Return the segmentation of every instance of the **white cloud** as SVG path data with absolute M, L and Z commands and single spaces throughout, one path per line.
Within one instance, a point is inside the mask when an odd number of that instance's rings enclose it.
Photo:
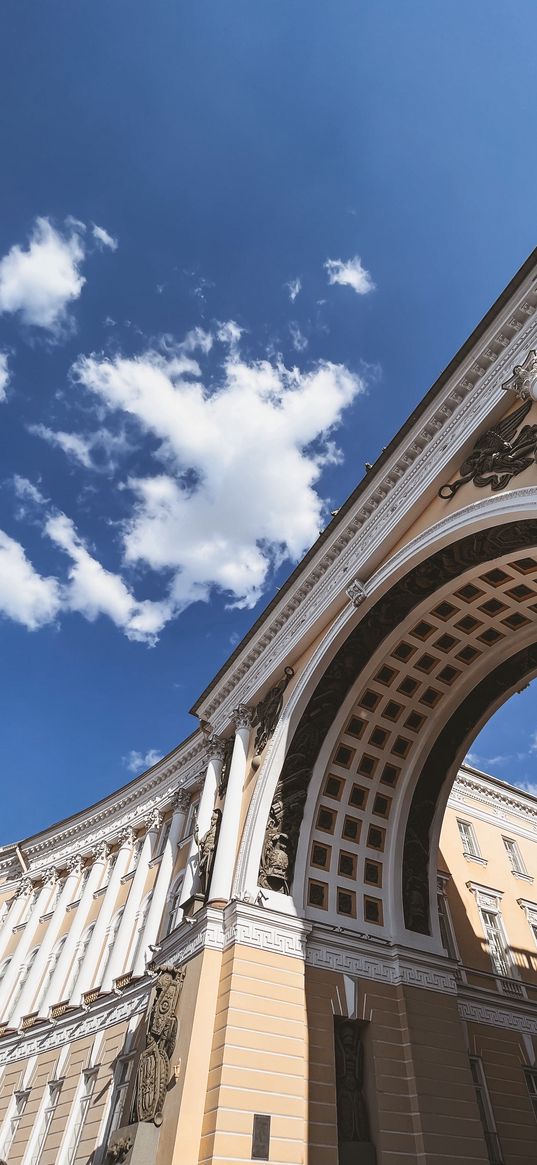
M 4 352 L 0 352 L 0 402 L 4 401 L 7 397 L 7 389 L 10 379 L 10 375 L 8 365 L 8 355 Z
M 17 244 L 0 260 L 0 313 L 18 313 L 25 324 L 42 328 L 57 337 L 69 324 L 68 309 L 80 295 L 86 279 L 80 271 L 85 255 L 85 225 L 76 220 L 68 218 L 62 230 L 56 229 L 47 218 L 41 217 L 36 220 L 27 249 Z
M 537 730 L 532 733 L 530 740 L 529 752 L 533 754 L 537 753 Z
M 26 478 L 18 475 L 14 475 L 13 482 L 16 495 L 19 499 L 30 501 L 37 505 L 41 505 L 46 504 L 46 499 L 39 489 L 31 482 Z
M 27 557 L 22 546 L 4 532 L 0 530 L 0 613 L 32 630 L 36 629 L 54 620 L 60 609 L 60 587 L 54 578 L 41 577 Z
M 120 457 L 129 447 L 128 442 L 124 433 L 114 434 L 104 428 L 89 434 L 68 433 L 63 431 L 55 431 L 42 424 L 28 425 L 28 430 L 34 435 L 44 440 L 49 444 L 59 448 L 69 457 L 87 469 L 108 471 L 115 467 Z
M 92 234 L 95 240 L 103 247 L 105 247 L 113 251 L 117 250 L 118 244 L 117 239 L 112 236 L 103 228 L 95 224 L 92 224 Z
M 165 468 L 153 475 L 129 481 L 136 502 L 123 536 L 126 562 L 142 563 L 157 571 L 174 572 L 168 599 L 175 613 L 197 599 L 207 599 L 213 586 L 226 593 L 235 606 L 253 606 L 259 598 L 271 566 L 287 558 L 296 561 L 315 540 L 323 523 L 323 503 L 314 488 L 324 463 L 336 455 L 328 434 L 340 422 L 343 411 L 364 388 L 362 380 L 343 366 L 323 362 L 307 373 L 265 360 L 249 363 L 241 359 L 237 350 L 240 328 L 232 324 L 220 325 L 217 337 L 230 344 L 218 385 L 210 390 L 203 385 L 198 365 L 188 358 L 149 351 L 138 358 L 82 357 L 74 367 L 73 377 L 111 410 L 119 410 L 136 419 L 143 431 L 160 440 L 158 455 Z
M 155 642 L 160 631 L 174 612 L 170 602 L 136 601 L 121 577 L 107 570 L 91 555 L 82 539 L 78 536 L 73 523 L 66 515 L 59 513 L 47 518 L 44 531 L 52 541 L 70 557 L 71 565 L 68 574 L 68 584 L 63 587 L 63 608 L 79 612 L 90 621 L 94 621 L 100 614 L 106 614 L 130 639 L 151 644 Z
M 136 774 L 142 772 L 156 764 L 162 757 L 162 753 L 154 749 L 149 749 L 145 755 L 139 751 L 135 750 L 131 750 L 127 755 L 122 758 L 122 762 L 129 772 Z
M 359 255 L 346 261 L 339 259 L 327 259 L 324 266 L 328 274 L 328 281 L 330 285 L 337 284 L 351 287 L 358 294 L 363 295 L 373 290 L 375 286 L 370 274 L 363 266 Z
M 295 301 L 302 288 L 302 281 L 300 277 L 298 277 L 293 280 L 291 280 L 285 284 L 289 294 L 289 298 L 291 302 Z
M 42 424 L 29 426 L 29 430 L 32 434 L 40 437 L 50 444 L 58 446 L 69 456 L 71 456 L 85 467 L 90 468 L 92 464 L 90 453 L 90 444 L 88 440 L 77 434 L 67 433 L 60 431 L 54 431 Z
M 308 346 L 308 339 L 303 334 L 299 326 L 295 321 L 291 321 L 289 325 L 289 331 L 294 349 L 298 352 L 303 352 Z

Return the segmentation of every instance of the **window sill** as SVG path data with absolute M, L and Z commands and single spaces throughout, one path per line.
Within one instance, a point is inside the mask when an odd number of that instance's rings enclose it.
M 514 869 L 510 869 L 513 876 L 521 880 L 525 881 L 529 883 L 533 883 L 535 878 L 531 875 L 524 872 L 518 871 Z
M 484 858 L 479 855 L 472 854 L 466 851 L 463 851 L 463 855 L 467 861 L 473 862 L 485 867 L 488 865 L 488 860 Z

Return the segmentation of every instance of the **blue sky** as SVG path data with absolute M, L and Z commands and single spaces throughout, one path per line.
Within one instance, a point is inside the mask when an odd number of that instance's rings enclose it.
M 0 486 L 0 590 L 3 694 L 0 760 L 8 794 L 1 839 L 20 838 L 104 795 L 195 728 L 187 710 L 336 506 L 344 499 L 535 245 L 537 159 L 534 152 L 533 50 L 537 21 L 533 0 L 519 0 L 515 9 L 497 0 L 432 5 L 428 0 L 229 1 L 125 0 L 37 4 L 21 0 L 4 5 L 0 20 L 1 81 L 0 368 L 2 467 Z M 473 748 L 480 763 L 507 778 L 534 782 L 535 699 L 531 688 L 495 718 Z

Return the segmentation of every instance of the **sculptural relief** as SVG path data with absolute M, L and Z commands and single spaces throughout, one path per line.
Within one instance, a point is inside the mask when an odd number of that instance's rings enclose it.
M 146 1045 L 140 1056 L 136 1078 L 133 1111 L 133 1120 L 141 1122 L 152 1122 L 157 1126 L 162 1123 L 162 1113 L 170 1072 L 170 1060 L 176 1041 L 178 1025 L 176 1011 L 186 970 L 166 964 L 157 969 L 158 977 L 149 1002 L 149 1011 L 146 1030 Z

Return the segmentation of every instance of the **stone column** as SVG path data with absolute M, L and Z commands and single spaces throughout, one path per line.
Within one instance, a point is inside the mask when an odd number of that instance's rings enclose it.
M 8 1025 L 17 1028 L 23 1016 L 30 1014 L 43 976 L 46 972 L 47 964 L 52 952 L 64 920 L 66 907 L 75 899 L 76 889 L 78 885 L 82 871 L 82 858 L 77 856 L 68 863 L 68 872 L 52 917 L 49 922 L 43 940 L 40 945 L 39 952 L 34 962 L 24 987 L 8 1020 Z
M 30 878 L 25 877 L 21 882 L 4 918 L 0 931 L 0 961 L 2 960 L 10 941 L 13 929 L 16 926 L 21 922 L 28 900 L 28 898 L 33 889 L 33 884 Z
M 72 919 L 65 944 L 62 950 L 61 955 L 39 1009 L 39 1015 L 46 1016 L 50 1006 L 64 1001 L 62 993 L 66 984 L 78 943 L 87 923 L 88 916 L 93 903 L 94 893 L 99 889 L 109 858 L 109 847 L 103 842 L 91 856 L 92 862 L 79 904 Z
M 199 837 L 203 837 L 209 828 L 225 754 L 226 742 L 217 736 L 211 736 L 208 742 L 209 758 L 204 783 L 198 808 L 196 821 Z M 180 905 L 187 903 L 195 891 L 198 856 L 198 845 L 193 835 L 190 847 L 184 877 Z
M 243 790 L 246 773 L 246 768 L 254 709 L 240 704 L 234 713 L 236 730 L 229 776 L 208 897 L 209 901 L 229 902 L 231 892 L 235 862 Z
M 139 856 L 136 870 L 115 940 L 114 947 L 102 986 L 103 990 L 111 990 L 113 980 L 124 972 L 127 958 L 130 952 L 135 926 L 136 916 L 143 898 L 149 869 L 150 862 L 155 855 L 156 842 L 162 819 L 160 814 L 156 809 L 147 823 L 147 831 Z
M 31 949 L 39 924 L 40 917 L 46 913 L 54 895 L 57 881 L 57 870 L 53 868 L 45 873 L 43 885 L 33 906 L 20 940 L 0 989 L 0 1017 L 4 1018 L 8 1012 L 10 998 L 20 974 L 21 969 Z
M 120 837 L 120 847 L 114 865 L 110 873 L 108 885 L 104 897 L 95 925 L 70 1001 L 74 1006 L 81 1002 L 82 996 L 94 986 L 94 979 L 98 968 L 107 929 L 117 904 L 118 894 L 122 878 L 127 871 L 131 855 L 134 838 L 133 830 L 129 828 Z
M 173 804 L 173 814 L 170 828 L 163 852 L 144 927 L 143 934 L 132 970 L 135 977 L 145 974 L 145 956 L 149 946 L 156 943 L 161 922 L 167 900 L 175 863 L 178 843 L 183 832 L 186 815 L 190 801 L 190 793 L 185 790 L 179 790 L 175 796 Z

